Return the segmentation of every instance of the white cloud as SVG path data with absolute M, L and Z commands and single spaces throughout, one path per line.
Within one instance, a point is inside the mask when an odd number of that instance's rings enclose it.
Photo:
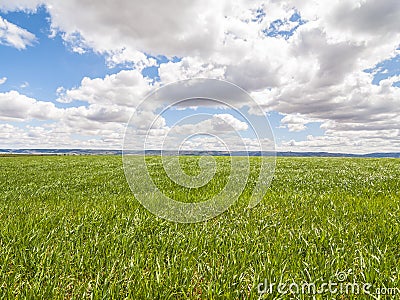
M 29 82 L 25 81 L 20 85 L 21 88 L 25 88 L 29 87 Z
M 5 19 L 0 16 L 0 44 L 14 47 L 20 50 L 24 49 L 28 46 L 32 46 L 36 39 L 35 35 L 24 29 L 14 24 L 9 22 Z
M 289 115 L 291 114 L 289 114 L 284 116 L 281 120 L 281 124 L 283 124 L 283 128 L 286 127 L 288 128 L 289 132 L 296 132 L 303 131 L 307 129 L 306 125 L 311 122 L 320 122 L 321 120 L 312 119 L 307 117 L 305 117 L 299 114 Z
M 125 124 L 132 114 L 133 110 L 125 106 L 96 104 L 91 104 L 88 106 L 73 107 L 61 109 L 56 107 L 53 103 L 49 102 L 39 101 L 21 94 L 15 91 L 11 91 L 6 93 L 0 93 L 0 120 L 6 121 L 19 122 L 20 126 L 16 127 L 10 124 L 1 124 L 3 130 L 0 135 L 0 146 L 5 147 L 12 145 L 20 147 L 70 147 L 75 146 L 79 147 L 112 148 L 121 148 L 123 135 L 125 128 Z M 45 121 L 43 126 L 35 126 L 29 125 L 31 120 Z M 77 136 L 83 136 L 83 139 L 76 139 Z
M 209 40 L 216 40 L 219 33 L 220 15 L 222 17 L 223 3 L 217 5 L 215 1 L 210 9 L 211 1 L 193 1 L 189 2 L 181 0 L 167 3 L 154 0 L 146 1 L 115 1 L 100 5 L 95 1 L 82 1 L 72 0 L 67 2 L 53 1 L 46 1 L 48 9 L 52 17 L 52 26 L 69 35 L 79 33 L 84 39 L 86 44 L 101 52 L 129 48 L 152 54 L 163 54 L 169 56 L 182 56 L 196 52 L 202 53 L 210 47 Z
M 189 135 L 192 134 L 196 134 L 200 132 L 213 134 L 217 135 L 220 133 L 230 133 L 233 131 L 246 131 L 248 128 L 248 124 L 244 122 L 239 120 L 230 114 L 215 114 L 207 119 L 196 123 L 179 125 L 171 129 L 173 133 Z
M 54 103 L 48 102 L 38 101 L 32 98 L 30 98 L 15 91 L 11 91 L 6 93 L 0 93 L 0 120 L 9 120 L 22 121 L 31 119 L 48 120 L 56 119 L 60 117 L 61 111 L 55 107 Z
M 79 87 L 71 90 L 58 89 L 59 102 L 81 100 L 90 103 L 89 107 L 64 111 L 78 124 L 81 117 L 83 126 L 95 126 L 103 117 L 112 123 L 125 121 L 127 114 L 122 110 L 132 108 L 153 88 L 152 83 L 139 73 L 146 67 L 156 65 L 156 61 L 144 54 L 182 57 L 180 61 L 160 64 L 159 73 L 162 83 L 195 77 L 206 77 L 226 79 L 248 90 L 265 111 L 277 111 L 285 115 L 282 122 L 291 132 L 304 131 L 311 120 L 320 120 L 326 136 L 301 142 L 286 142 L 301 147 L 322 147 L 323 142 L 332 149 L 360 145 L 354 132 L 370 132 L 371 136 L 363 133 L 363 149 L 378 147 L 391 142 L 397 147 L 397 137 L 392 133 L 398 129 L 400 110 L 400 88 L 392 85 L 399 80 L 398 76 L 392 76 L 376 85 L 372 84 L 374 74 L 368 74 L 363 70 L 373 68 L 380 62 L 398 55 L 400 2 L 396 0 L 330 1 L 323 4 L 316 0 L 250 1 L 246 0 L 222 1 L 136 1 L 120 0 L 101 5 L 94 0 L 80 1 L 62 1 L 46 0 L 45 4 L 51 16 L 51 27 L 59 32 L 74 51 L 82 53 L 89 48 L 106 55 L 109 66 L 125 64 L 136 69 L 122 72 L 101 78 L 84 78 Z M 291 37 L 271 37 L 264 35 L 274 21 L 281 20 L 275 31 L 292 30 L 299 24 L 289 19 L 296 11 L 307 22 L 296 29 Z M 0 7 L 12 10 L 18 8 L 34 9 L 38 1 L 4 1 Z M 21 49 L 30 44 L 14 38 L 9 43 Z M 378 142 L 375 134 L 381 132 L 383 141 Z M 24 29 L 7 26 L 9 32 Z M 241 103 L 239 99 L 234 99 L 234 103 Z M 149 109 L 156 109 L 159 105 L 155 105 Z
M 39 5 L 44 3 L 44 1 L 42 0 L 2 0 L 0 4 L 0 9 L 7 12 L 8 11 L 21 11 L 34 12 L 38 6 Z
M 238 139 L 238 137 L 230 136 L 219 139 L 213 136 L 195 136 L 183 142 L 180 146 L 180 150 L 184 150 L 193 151 L 193 149 L 204 151 L 261 151 L 260 144 L 267 145 L 271 145 L 271 141 L 267 140 L 263 140 L 259 141 L 255 139 L 246 138 Z M 264 149 L 274 149 L 269 147 Z
M 248 124 L 235 118 L 235 117 L 229 114 L 214 114 L 212 120 L 212 127 L 218 131 L 228 131 L 232 128 L 235 130 L 240 131 L 244 131 L 248 129 Z
M 71 126 L 73 126 L 75 122 L 79 122 L 81 118 L 89 122 L 94 121 L 103 124 L 110 122 L 121 123 L 126 123 L 129 119 L 133 112 L 133 110 L 126 107 L 122 107 L 117 105 L 109 105 L 93 104 L 88 107 L 82 106 L 78 107 L 74 107 L 65 109 L 64 120 L 71 122 Z
M 4 77 L 0 78 L 0 85 L 5 83 L 7 81 L 7 77 Z
M 199 77 L 219 79 L 224 79 L 225 75 L 225 66 L 210 62 L 205 62 L 201 59 L 197 57 L 187 57 L 176 63 L 171 62 L 165 63 L 160 65 L 159 70 L 159 75 L 162 82 L 165 83 L 175 82 L 175 81 L 193 78 Z
M 91 79 L 87 77 L 83 78 L 80 87 L 66 91 L 61 87 L 56 90 L 59 95 L 58 102 L 69 102 L 76 100 L 84 101 L 92 104 L 94 103 L 111 104 L 134 107 L 140 102 L 147 93 L 151 91 L 153 87 L 150 79 L 144 78 L 138 70 L 123 70 L 116 74 L 108 75 L 104 78 L 97 78 Z
M 0 148 L 71 148 L 102 149 L 120 149 L 123 130 L 123 126 L 111 128 L 108 130 L 99 130 L 95 132 L 87 132 L 83 130 L 72 130 L 69 128 L 58 125 L 44 126 L 36 126 L 26 125 L 23 127 L 19 127 L 8 124 L 0 124 Z M 77 138 L 78 136 L 82 138 Z
M 305 141 L 297 141 L 293 140 L 287 141 L 283 141 L 281 145 L 277 147 L 277 151 L 285 151 L 318 152 L 320 151 L 346 153 L 358 153 L 362 154 L 374 152 L 398 152 L 400 145 L 400 137 L 399 132 L 395 130 L 383 131 L 361 131 L 357 130 L 353 131 L 342 132 L 339 134 L 332 132 L 327 132 L 327 134 L 323 136 L 315 136 L 309 135 Z
M 112 51 L 108 54 L 107 58 L 107 62 L 109 67 L 114 67 L 118 65 L 125 65 L 130 66 L 136 69 L 141 72 L 144 68 L 158 65 L 157 62 L 154 58 L 149 58 L 143 53 L 137 50 L 129 49 L 125 48 L 121 50 Z

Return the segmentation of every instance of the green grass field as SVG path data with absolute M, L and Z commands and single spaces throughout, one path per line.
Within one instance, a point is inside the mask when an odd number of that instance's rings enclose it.
M 343 282 L 371 283 L 371 293 L 377 288 L 400 288 L 400 159 L 304 158 L 278 158 L 274 179 L 265 197 L 259 205 L 250 210 L 246 208 L 250 192 L 246 189 L 239 201 L 224 213 L 209 221 L 193 224 L 181 224 L 169 222 L 151 215 L 134 197 L 125 179 L 121 157 L 111 156 L 86 156 L 0 157 L 0 294 L 2 299 L 12 298 L 63 299 L 77 298 L 112 299 L 258 299 L 258 283 L 289 283 L 313 282 L 318 285 L 329 281 L 338 282 L 337 273 L 347 274 Z M 316 299 L 378 299 L 379 295 L 368 296 L 342 293 L 316 295 Z M 262 296 L 267 299 L 311 299 L 312 295 L 281 293 L 275 290 Z M 158 178 L 158 184 L 167 191 L 172 192 L 169 181 Z M 175 191 L 182 196 L 185 192 L 177 187 Z M 207 196 L 208 190 L 203 188 L 200 192 Z M 257 165 L 257 158 L 252 158 L 253 164 Z M 223 163 L 225 158 L 217 158 Z

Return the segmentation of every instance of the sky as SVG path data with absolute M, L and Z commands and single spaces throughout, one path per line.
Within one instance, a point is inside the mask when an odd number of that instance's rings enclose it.
M 48 0 L 1 0 L 0 5 L 0 148 L 61 148 L 122 149 L 127 123 L 133 115 L 138 127 L 155 118 L 162 107 L 150 102 L 141 118 L 134 115 L 138 106 L 147 95 L 156 89 L 177 81 L 198 78 L 218 79 L 230 82 L 245 90 L 268 119 L 275 139 L 275 146 L 277 151 L 323 151 L 357 153 L 380 152 L 400 152 L 400 2 L 396 0 L 355 0 L 309 1 L 208 0 L 142 1 L 119 0 L 113 1 L 77 0 L 64 1 Z M 203 118 L 180 124 L 176 132 L 184 128 L 222 134 L 228 127 L 241 133 L 242 138 L 252 139 L 244 120 L 231 109 L 210 107 L 199 100 L 196 104 L 171 110 L 159 117 L 151 134 L 161 140 L 180 118 L 195 113 L 204 113 Z M 193 147 L 213 148 L 203 135 L 192 141 Z M 250 104 L 232 100 L 239 108 L 251 113 Z

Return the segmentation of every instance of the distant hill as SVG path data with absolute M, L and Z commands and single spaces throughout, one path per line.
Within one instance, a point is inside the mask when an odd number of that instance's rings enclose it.
M 122 155 L 122 150 L 80 149 L 0 149 L 0 154 L 10 154 L 33 155 Z M 355 157 L 378 158 L 400 158 L 400 152 L 382 153 L 355 154 L 347 153 L 314 152 L 313 152 L 275 152 L 276 156 L 285 157 Z M 201 155 L 224 156 L 229 156 L 229 152 L 225 151 L 181 151 L 180 155 Z M 274 154 L 273 152 L 269 152 L 251 151 L 247 153 L 246 151 L 233 151 L 230 155 L 237 156 L 247 156 L 245 155 L 254 156 L 270 156 Z M 161 155 L 161 150 L 146 150 L 146 154 L 151 155 Z M 130 151 L 129 154 L 137 155 L 145 153 L 142 151 Z M 164 151 L 163 155 L 173 155 L 175 151 Z

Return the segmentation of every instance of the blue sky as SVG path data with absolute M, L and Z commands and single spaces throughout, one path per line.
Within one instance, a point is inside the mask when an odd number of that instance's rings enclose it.
M 399 129 L 395 122 L 399 113 L 391 109 L 398 104 L 400 62 L 398 32 L 385 29 L 387 25 L 378 23 L 368 33 L 359 29 L 364 17 L 349 4 L 348 28 L 343 29 L 332 26 L 336 4 L 325 10 L 309 4 L 302 7 L 280 6 L 261 1 L 248 7 L 233 8 L 228 12 L 196 2 L 191 5 L 179 3 L 180 7 L 162 7 L 150 12 L 145 4 L 136 4 L 136 11 L 155 15 L 148 17 L 162 25 L 156 34 L 149 25 L 123 17 L 103 28 L 108 11 L 117 12 L 117 6 L 93 8 L 85 13 L 92 23 L 86 22 L 84 16 L 73 12 L 88 9 L 74 0 L 68 6 L 49 1 L 37 6 L 15 9 L 13 2 L 6 2 L 1 6 L 0 15 L 3 25 L 0 29 L 0 96 L 3 106 L 0 110 L 4 136 L 1 140 L 1 148 L 46 147 L 72 147 L 121 148 L 121 134 L 134 103 L 124 103 L 121 98 L 142 98 L 157 87 L 181 79 L 204 77 L 228 80 L 248 91 L 263 107 L 273 129 L 278 150 L 301 151 L 325 151 L 372 152 L 380 149 L 395 150 L 399 148 Z M 206 12 L 199 26 L 195 21 L 188 25 L 187 14 L 202 8 Z M 24 36 L 27 31 L 34 36 L 23 47 L 15 42 L 15 37 Z M 179 116 L 172 111 L 166 114 L 166 126 L 171 126 Z M 372 2 L 366 1 L 366 9 L 377 9 Z M 177 18 L 171 18 L 169 9 L 175 9 Z M 13 131 L 21 137 L 17 140 L 10 139 Z M 386 38 L 380 35 L 380 26 L 386 31 Z M 69 136 L 60 144 L 61 137 L 56 134 Z M 338 63 L 331 63 L 334 56 Z M 116 116 L 118 110 L 122 117 Z
M 50 33 L 49 15 L 43 7 L 35 13 L 13 12 L 0 14 L 7 20 L 27 30 L 35 35 L 37 39 L 32 47 L 21 50 L 8 46 L 1 45 L 1 56 L 0 60 L 1 68 L 1 75 L 8 78 L 6 83 L 0 86 L 2 92 L 13 89 L 42 101 L 53 101 L 57 98 L 56 91 L 58 87 L 63 86 L 66 88 L 71 88 L 79 85 L 84 76 L 95 77 L 100 77 L 113 71 L 105 66 L 104 58 L 100 55 L 90 52 L 83 54 L 74 53 L 68 49 L 59 34 L 53 38 L 49 38 Z M 28 86 L 24 87 L 24 83 L 28 83 Z
M 21 50 L 9 46 L 1 45 L 0 52 L 1 77 L 6 77 L 9 79 L 2 85 L 0 85 L 0 91 L 4 92 L 12 89 L 44 101 L 52 101 L 61 108 L 65 105 L 55 102 L 58 97 L 56 91 L 58 87 L 63 87 L 69 89 L 79 86 L 83 77 L 87 77 L 94 78 L 116 73 L 122 70 L 129 70 L 130 68 L 121 64 L 113 67 L 107 66 L 105 54 L 97 53 L 89 48 L 86 53 L 80 54 L 72 51 L 68 45 L 59 34 L 51 38 L 51 29 L 50 16 L 45 7 L 41 6 L 34 12 L 28 13 L 19 11 L 0 13 L 3 18 L 27 30 L 35 35 L 37 39 L 32 47 Z M 143 70 L 142 74 L 158 81 L 158 67 L 148 67 Z M 155 58 L 160 64 L 169 61 L 166 57 L 162 56 Z M 174 58 L 170 61 L 178 61 L 178 58 Z M 37 75 L 40 70 L 40 76 Z

